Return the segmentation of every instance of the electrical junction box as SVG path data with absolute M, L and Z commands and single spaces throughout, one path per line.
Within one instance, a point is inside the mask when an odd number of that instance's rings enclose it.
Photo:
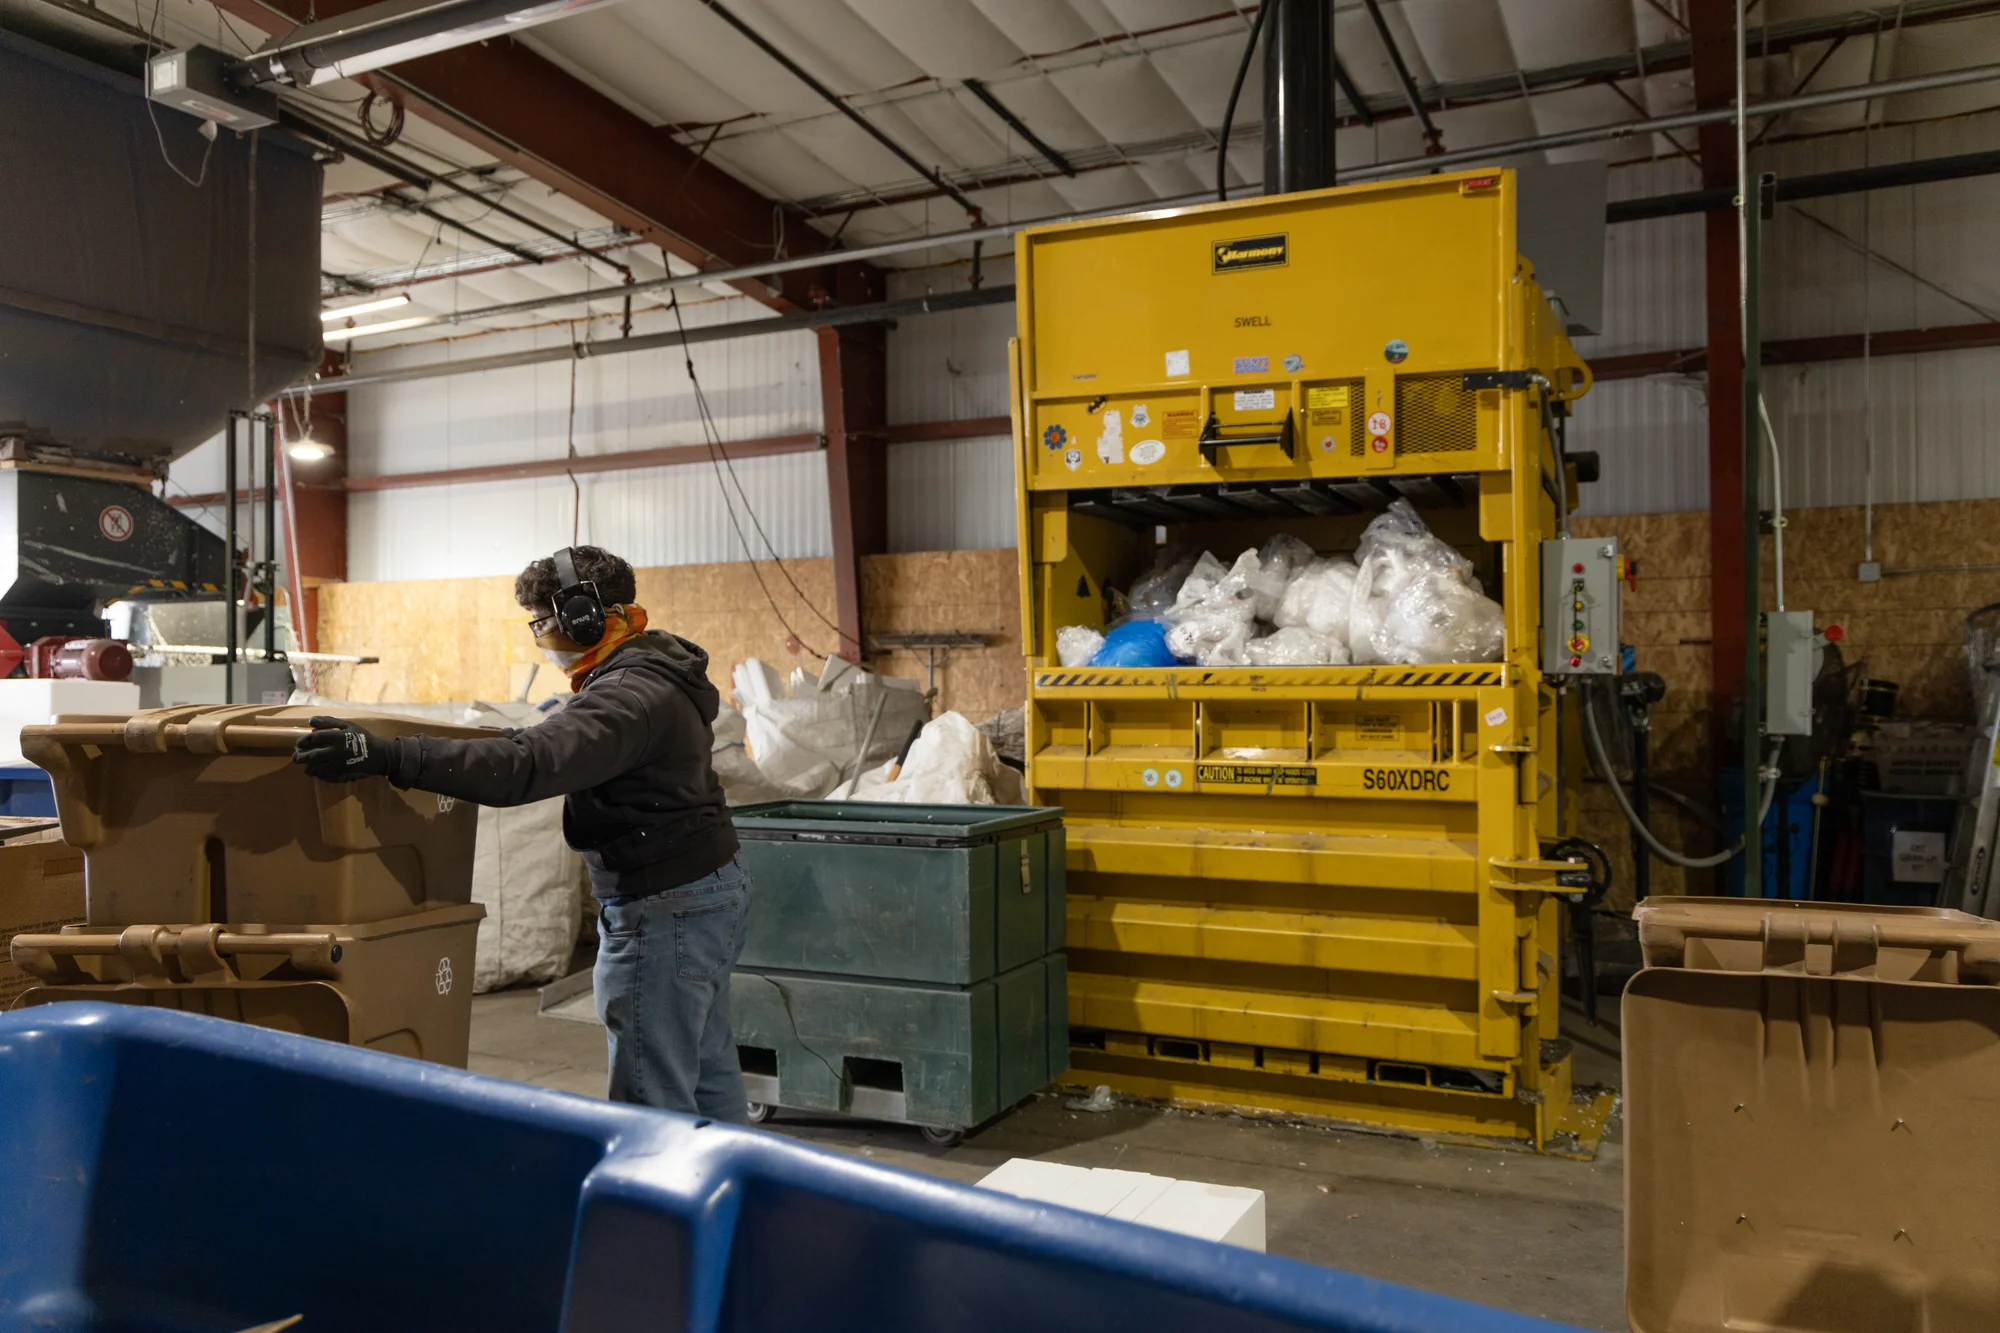
M 1617 674 L 1620 660 L 1620 592 L 1625 566 L 1615 538 L 1550 538 L 1542 543 L 1542 637 L 1541 664 L 1544 674 L 1562 676 Z
M 1766 714 L 1764 731 L 1771 735 L 1810 735 L 1812 730 L 1812 693 L 1824 646 L 1813 625 L 1813 613 L 1809 611 L 1766 612 Z

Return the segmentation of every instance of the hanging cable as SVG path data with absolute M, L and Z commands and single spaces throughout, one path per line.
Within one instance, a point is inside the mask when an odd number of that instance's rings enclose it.
M 685 367 L 693 389 L 699 419 L 729 520 L 759 588 L 781 626 L 808 653 L 821 658 L 828 656 L 808 643 L 789 622 L 766 582 L 737 515 L 723 471 L 729 460 L 711 415 L 695 369 L 676 292 L 670 300 L 670 308 L 681 336 Z M 730 466 L 729 473 L 753 525 L 782 576 L 803 605 L 838 635 L 838 627 L 817 609 L 792 577 L 759 523 L 747 495 Z
M 1784 544 L 1786 520 L 1784 516 L 1781 468 L 1778 443 L 1771 421 L 1766 400 L 1760 389 L 1758 397 L 1758 406 L 1763 432 L 1768 445 L 1772 480 L 1774 552 L 1774 575 L 1776 610 L 1781 613 L 1785 611 Z
M 1707 857 L 1689 857 L 1668 847 L 1640 820 L 1612 766 L 1589 699 L 1581 698 L 1578 705 L 1593 766 L 1612 792 L 1622 814 L 1655 854 L 1668 863 L 1689 869 L 1711 869 L 1726 863 L 1745 849 L 1745 838 L 1740 838 L 1727 849 Z M 1775 765 L 1778 749 L 1775 743 L 1759 776 L 1762 781 L 1762 795 L 1755 826 L 1761 829 L 1777 789 L 1777 771 Z
M 1231 89 L 1220 130 L 1217 163 L 1217 201 L 1227 201 L 1227 159 L 1228 143 L 1238 102 L 1263 24 L 1270 10 L 1284 0 L 1262 0 L 1251 26 Z
M 145 100 L 148 117 L 154 131 L 162 158 L 171 171 L 191 187 L 200 188 L 205 181 L 217 134 L 214 123 L 204 121 L 199 131 L 206 142 L 196 176 L 190 176 L 174 161 L 167 148 L 152 99 L 149 95 Z M 151 20 L 147 29 L 147 62 L 164 47 L 159 38 L 163 0 L 155 0 Z
M 398 96 L 381 96 L 371 87 L 359 103 L 358 118 L 361 134 L 368 144 L 377 148 L 389 148 L 401 138 L 405 125 L 405 106 Z M 379 130 L 375 125 L 372 112 L 378 101 L 385 102 L 391 107 L 386 123 Z

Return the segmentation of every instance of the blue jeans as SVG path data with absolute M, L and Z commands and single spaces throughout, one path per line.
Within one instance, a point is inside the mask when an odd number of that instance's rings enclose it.
M 652 895 L 604 899 L 601 904 L 600 943 L 593 978 L 596 1011 L 608 1034 L 608 1097 L 612 1099 L 734 1123 L 746 1122 L 746 1103 L 730 1021 L 730 974 L 743 946 L 752 883 L 734 859 L 719 871 L 679 887 Z

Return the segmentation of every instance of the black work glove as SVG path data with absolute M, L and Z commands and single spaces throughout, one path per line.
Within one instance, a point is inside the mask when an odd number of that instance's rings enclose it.
M 353 722 L 322 714 L 311 719 L 312 730 L 298 741 L 292 754 L 292 763 L 304 765 L 310 777 L 330 782 L 348 782 L 371 776 L 387 775 L 391 770 L 394 756 L 392 745 Z

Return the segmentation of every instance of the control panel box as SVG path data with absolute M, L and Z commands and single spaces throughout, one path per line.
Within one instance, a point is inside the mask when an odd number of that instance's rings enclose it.
M 1810 735 L 1812 731 L 1813 687 L 1823 655 L 1823 643 L 1814 629 L 1812 611 L 1766 612 L 1766 713 L 1764 731 L 1770 735 Z
M 1542 546 L 1542 632 L 1541 667 L 1544 674 L 1560 676 L 1617 674 L 1620 660 L 1620 592 L 1625 565 L 1615 537 L 1547 539 Z

